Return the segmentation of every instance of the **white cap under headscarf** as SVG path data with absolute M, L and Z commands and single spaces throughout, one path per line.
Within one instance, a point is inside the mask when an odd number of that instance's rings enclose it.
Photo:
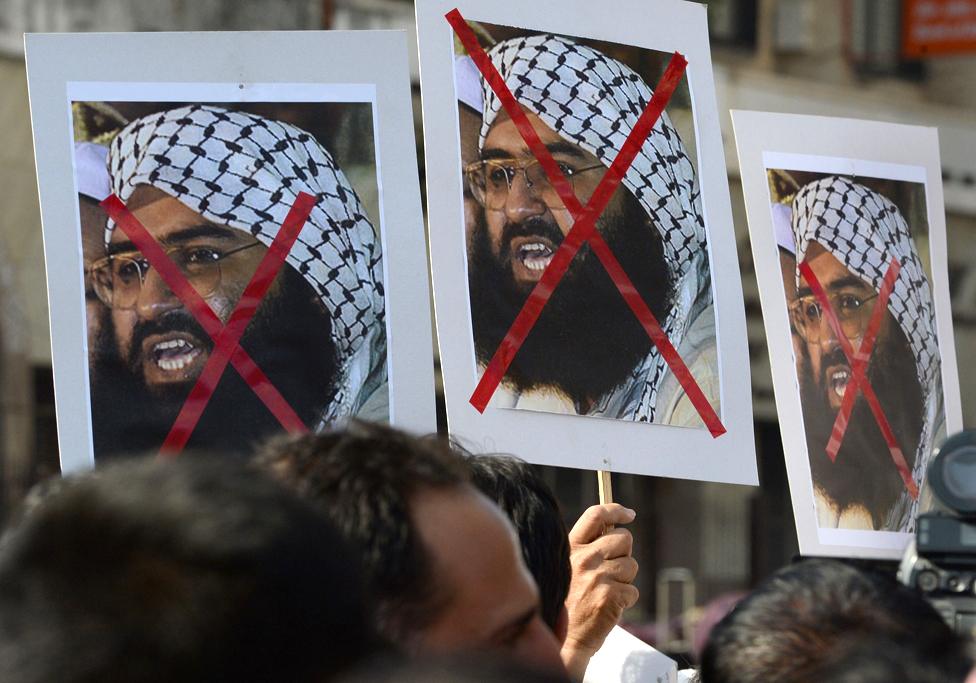
M 78 193 L 100 202 L 111 194 L 111 186 L 106 164 L 108 153 L 108 148 L 102 145 L 89 142 L 77 142 L 74 146 L 74 164 L 75 176 Z
M 292 125 L 248 113 L 229 111 L 209 105 L 193 105 L 146 116 L 130 123 L 112 142 L 108 160 L 114 193 L 126 202 L 138 185 L 150 185 L 170 195 L 213 222 L 245 231 L 270 246 L 299 192 L 304 191 L 318 200 L 286 260 L 313 287 L 331 316 L 333 339 L 340 367 L 340 377 L 318 428 L 356 412 L 379 382 L 386 383 L 385 309 L 380 242 L 356 193 L 332 157 L 312 135 Z M 107 241 L 115 223 L 109 223 Z
M 560 36 L 541 34 L 499 42 L 487 53 L 517 101 L 566 140 L 594 154 L 605 166 L 610 166 L 654 93 L 631 68 L 593 49 Z M 665 260 L 674 286 L 671 312 L 662 327 L 674 346 L 679 348 L 686 331 L 698 314 L 712 303 L 707 251 L 707 237 L 702 215 L 700 194 L 695 171 L 677 132 L 664 111 L 626 173 L 623 183 L 645 210 L 662 237 Z M 640 421 L 653 421 L 657 391 L 669 368 L 657 352 L 649 358 L 654 367 L 636 367 L 631 377 L 646 382 L 640 396 L 622 417 Z M 480 143 L 482 147 L 502 104 L 489 85 L 483 83 L 485 103 Z
M 773 203 L 771 207 L 774 231 L 777 246 L 785 250 L 795 256 L 796 250 L 792 227 L 792 211 L 790 206 L 782 203 Z
M 458 100 L 480 113 L 483 108 L 483 100 L 481 80 L 481 75 L 472 58 L 466 55 L 454 55 L 454 71 L 456 92 Z
M 892 258 L 898 258 L 901 268 L 888 302 L 888 309 L 903 332 L 913 353 L 925 408 L 924 423 L 913 468 L 913 476 L 919 489 L 932 451 L 934 434 L 942 409 L 941 363 L 938 346 L 934 308 L 929 281 L 904 217 L 891 201 L 870 189 L 845 177 L 831 176 L 807 184 L 799 190 L 792 204 L 793 215 L 792 224 L 797 246 L 797 286 L 800 278 L 799 269 L 811 242 L 817 242 L 850 271 L 879 291 Z M 895 528 L 901 528 L 912 515 L 906 492 L 900 505 L 896 505 Z

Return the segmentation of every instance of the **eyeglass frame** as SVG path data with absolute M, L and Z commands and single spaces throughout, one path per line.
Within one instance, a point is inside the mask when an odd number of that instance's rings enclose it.
M 480 205 L 490 210 L 500 209 L 504 201 L 498 207 L 489 207 L 487 200 L 488 196 L 487 179 L 483 190 L 475 180 L 475 172 L 482 171 L 490 164 L 498 166 L 505 172 L 507 188 L 506 198 L 511 191 L 517 172 L 521 170 L 528 189 L 537 186 L 528 178 L 527 169 L 537 165 L 541 166 L 541 161 L 535 158 L 525 161 L 520 161 L 514 158 L 497 158 L 493 159 L 479 159 L 464 166 L 463 173 L 472 195 Z M 575 190 L 574 179 L 579 174 L 593 170 L 606 168 L 602 163 L 598 163 L 578 169 L 573 168 L 564 163 L 556 162 L 562 172 Z M 555 193 L 559 201 L 554 205 L 545 202 L 550 209 L 563 209 L 564 205 L 557 192 L 543 169 L 542 178 L 545 184 Z M 542 190 L 534 190 L 541 199 L 543 195 Z
M 140 291 L 144 285 L 149 271 L 153 266 L 144 255 L 134 259 L 132 255 L 142 254 L 138 251 L 129 251 L 121 253 L 107 255 L 92 262 L 86 269 L 91 282 L 92 289 L 99 300 L 108 307 L 115 310 L 130 310 L 135 308 L 135 302 L 130 306 L 116 306 L 104 296 L 95 274 L 99 270 L 111 264 L 113 260 L 125 259 L 135 264 L 139 272 Z M 197 291 L 201 297 L 207 297 L 219 288 L 223 274 L 220 265 L 224 259 L 250 248 L 264 244 L 259 241 L 255 241 L 223 252 L 210 264 L 217 269 L 217 278 L 215 283 L 209 291 Z M 192 246 L 181 245 L 167 248 L 164 252 L 169 259 L 171 254 L 182 250 L 208 248 L 200 245 Z M 192 277 L 181 269 L 183 273 L 192 284 Z
M 788 305 L 788 311 L 790 323 L 800 337 L 807 343 L 813 344 L 822 343 L 824 339 L 823 333 L 815 339 L 808 338 L 801 327 L 794 320 L 795 315 L 794 311 L 799 309 L 801 305 L 811 301 L 816 304 L 819 311 L 820 329 L 822 330 L 825 324 L 829 327 L 830 323 L 826 319 L 822 304 L 815 295 L 806 295 L 795 300 Z M 843 330 L 844 323 L 839 312 L 843 308 L 836 305 L 837 299 L 843 296 L 849 296 L 856 297 L 859 301 L 858 310 L 862 310 L 865 304 L 877 298 L 880 295 L 876 292 L 864 298 L 849 292 L 842 292 L 828 295 L 832 310 L 837 317 L 842 330 L 847 338 L 852 341 L 862 337 L 866 329 L 871 313 L 863 314 L 867 317 L 862 321 L 860 332 L 852 337 Z

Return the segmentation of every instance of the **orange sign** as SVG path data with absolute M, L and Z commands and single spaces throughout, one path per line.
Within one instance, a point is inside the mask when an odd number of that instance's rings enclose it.
M 976 53 L 976 0 L 905 0 L 903 22 L 903 56 L 910 58 L 916 58 L 937 55 Z

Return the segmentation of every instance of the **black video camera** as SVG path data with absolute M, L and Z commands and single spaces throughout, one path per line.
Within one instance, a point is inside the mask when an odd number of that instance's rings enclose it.
M 925 513 L 918 516 L 916 538 L 909 546 L 898 570 L 899 581 L 920 591 L 958 634 L 976 638 L 976 431 L 964 431 L 949 438 L 936 453 L 928 471 L 928 481 L 934 495 L 946 511 Z

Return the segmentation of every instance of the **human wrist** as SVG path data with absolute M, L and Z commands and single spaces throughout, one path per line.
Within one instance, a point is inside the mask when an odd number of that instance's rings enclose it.
M 586 671 L 589 662 L 596 650 L 577 642 L 572 642 L 567 638 L 561 649 L 561 658 L 568 673 L 573 680 L 578 681 L 582 681 Z

